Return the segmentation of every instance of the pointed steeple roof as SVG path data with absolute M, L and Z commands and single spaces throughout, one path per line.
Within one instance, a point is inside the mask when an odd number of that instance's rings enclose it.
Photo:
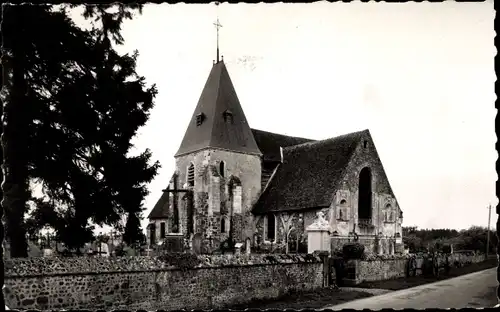
M 256 143 L 237 96 L 226 67 L 223 61 L 219 61 L 213 66 L 200 97 L 196 108 L 193 114 L 179 149 L 175 155 L 176 157 L 199 150 L 206 148 L 218 148 L 241 153 L 262 155 Z

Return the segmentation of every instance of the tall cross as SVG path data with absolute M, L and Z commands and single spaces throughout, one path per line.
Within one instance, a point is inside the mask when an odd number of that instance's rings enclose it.
M 217 34 L 217 57 L 216 61 L 218 64 L 219 60 L 219 29 L 223 26 L 219 23 L 219 19 L 217 16 L 217 21 L 212 25 L 216 26 Z M 214 3 L 218 6 L 219 4 L 218 2 Z

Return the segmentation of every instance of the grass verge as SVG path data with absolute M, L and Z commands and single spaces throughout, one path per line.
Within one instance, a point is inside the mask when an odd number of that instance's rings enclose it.
M 335 305 L 354 300 L 370 297 L 373 295 L 360 291 L 343 291 L 338 289 L 328 288 L 324 288 L 313 291 L 296 293 L 294 294 L 288 294 L 280 298 L 274 299 L 254 300 L 246 304 L 240 304 L 226 307 L 229 309 L 237 310 L 252 309 L 317 309 L 330 305 Z
M 473 263 L 467 266 L 456 268 L 452 268 L 448 274 L 441 272 L 439 276 L 419 276 L 407 278 L 406 277 L 389 280 L 381 281 L 364 282 L 352 287 L 361 288 L 371 288 L 393 290 L 398 290 L 405 289 L 429 283 L 435 282 L 476 272 L 491 268 L 497 267 L 497 259 L 493 258 L 479 263 Z

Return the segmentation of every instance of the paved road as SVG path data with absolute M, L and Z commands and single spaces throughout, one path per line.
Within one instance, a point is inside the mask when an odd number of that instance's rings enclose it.
M 497 304 L 496 291 L 498 284 L 496 277 L 496 268 L 490 269 L 470 274 L 433 283 L 393 292 L 368 298 L 356 300 L 339 305 L 326 307 L 326 308 L 336 310 L 349 308 L 354 309 L 371 309 L 376 310 L 384 308 L 402 309 L 407 308 L 421 309 L 428 308 L 464 308 L 493 307 Z

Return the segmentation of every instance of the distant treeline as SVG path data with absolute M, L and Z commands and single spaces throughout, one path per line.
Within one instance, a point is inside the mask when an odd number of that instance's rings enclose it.
M 403 227 L 403 240 L 406 247 L 410 249 L 410 252 L 439 250 L 443 250 L 443 247 L 453 245 L 453 250 L 470 250 L 478 252 L 486 252 L 487 238 L 488 228 L 477 226 L 473 226 L 468 229 L 458 231 L 454 229 L 419 229 L 413 225 L 409 227 Z M 497 238 L 496 231 L 490 231 L 489 252 L 493 254 L 496 252 Z

